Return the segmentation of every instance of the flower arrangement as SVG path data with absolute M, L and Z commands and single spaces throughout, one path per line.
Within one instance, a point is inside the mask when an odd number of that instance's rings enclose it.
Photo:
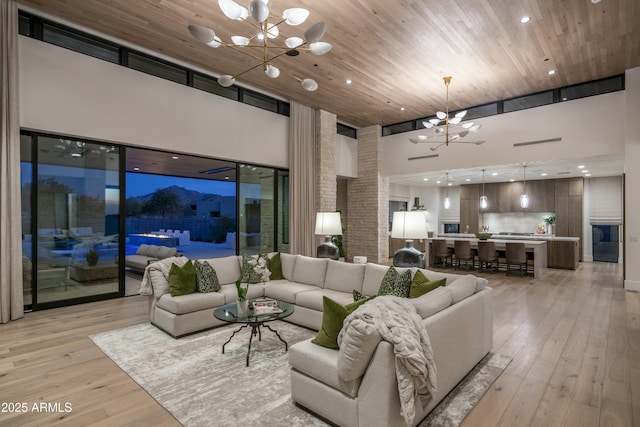
M 550 225 L 554 224 L 556 220 L 556 216 L 551 214 L 547 214 L 549 215 L 543 215 L 543 219 L 546 224 L 550 224 Z
M 238 301 L 246 301 L 247 293 L 248 289 L 248 285 L 247 283 L 247 287 L 242 287 L 240 279 L 239 281 L 238 279 L 235 283 L 238 295 Z

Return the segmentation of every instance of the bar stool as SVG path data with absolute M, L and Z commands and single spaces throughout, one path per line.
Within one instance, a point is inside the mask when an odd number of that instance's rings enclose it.
M 506 250 L 506 261 L 507 269 L 506 274 L 509 275 L 511 271 L 512 266 L 518 266 L 520 274 L 523 278 L 527 275 L 528 265 L 528 261 L 524 243 L 514 242 L 506 242 L 505 248 Z
M 498 254 L 496 250 L 495 242 L 483 241 L 478 241 L 478 253 L 479 271 L 481 272 L 488 268 L 488 271 L 492 273 L 497 272 L 499 268 L 499 261 Z
M 454 240 L 454 253 L 456 261 L 456 269 L 461 269 L 461 261 L 464 261 L 466 270 L 469 270 L 469 261 L 471 261 L 471 270 L 475 269 L 475 257 L 471 249 L 470 241 L 466 240 Z
M 434 267 L 438 265 L 438 260 L 440 260 L 440 264 L 443 268 L 447 268 L 447 257 L 449 260 L 449 265 L 453 265 L 452 259 L 452 255 L 447 246 L 446 240 L 442 239 L 432 239 L 432 248 L 434 260 Z

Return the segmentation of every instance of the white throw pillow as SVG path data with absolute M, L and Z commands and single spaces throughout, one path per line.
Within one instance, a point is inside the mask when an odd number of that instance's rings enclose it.
M 328 264 L 324 288 L 350 293 L 355 289 L 356 290 L 361 291 L 365 272 L 365 264 L 354 264 L 332 260 L 328 260 Z
M 460 301 L 474 294 L 476 290 L 476 277 L 472 275 L 465 275 L 452 282 L 446 285 L 446 288 L 450 290 L 452 294 L 453 299 L 452 304 L 455 304 Z
M 355 319 L 350 324 L 348 328 L 342 330 L 338 340 L 339 348 L 339 352 L 337 364 L 337 373 L 339 378 L 346 381 L 354 380 L 361 377 L 367 369 L 370 360 L 381 338 L 373 323 L 368 323 L 360 319 Z
M 417 298 L 412 298 L 408 301 L 413 304 L 421 318 L 424 319 L 433 315 L 445 309 L 451 305 L 453 300 L 452 292 L 445 287 L 441 286 Z

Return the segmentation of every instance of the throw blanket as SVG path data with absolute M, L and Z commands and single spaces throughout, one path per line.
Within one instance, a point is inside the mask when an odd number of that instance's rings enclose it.
M 416 398 L 424 408 L 436 391 L 436 368 L 428 334 L 421 318 L 416 312 L 415 307 L 406 299 L 393 296 L 379 296 L 360 307 L 346 318 L 338 341 L 340 345 L 343 335 L 356 319 L 373 324 L 383 340 L 392 344 L 395 356 L 395 366 L 401 405 L 401 414 L 408 425 L 412 425 L 415 415 Z
M 154 295 L 157 300 L 159 298 L 165 293 L 169 292 L 168 278 L 171 267 L 174 263 L 180 266 L 184 265 L 189 259 L 186 257 L 181 256 L 179 257 L 171 257 L 159 260 L 148 265 L 144 272 L 141 284 L 140 295 Z M 151 277 L 151 271 L 156 271 L 163 274 L 167 282 L 162 284 L 156 284 L 155 288 L 154 288 Z

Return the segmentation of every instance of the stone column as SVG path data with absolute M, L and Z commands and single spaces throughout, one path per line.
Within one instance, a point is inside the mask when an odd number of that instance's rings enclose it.
M 388 208 L 389 190 L 388 179 L 381 174 L 382 155 L 381 138 L 381 128 L 379 124 L 358 130 L 358 159 L 357 163 L 358 177 L 348 181 L 348 207 L 347 232 L 349 236 L 349 260 L 356 256 L 366 256 L 370 262 L 383 263 L 388 263 Z
M 316 110 L 316 175 L 315 192 L 316 208 L 318 212 L 332 212 L 336 211 L 336 195 L 337 191 L 336 170 L 336 162 L 337 140 L 336 136 L 337 118 L 335 114 L 322 110 Z M 324 238 L 323 236 L 316 236 L 316 245 L 320 244 Z

